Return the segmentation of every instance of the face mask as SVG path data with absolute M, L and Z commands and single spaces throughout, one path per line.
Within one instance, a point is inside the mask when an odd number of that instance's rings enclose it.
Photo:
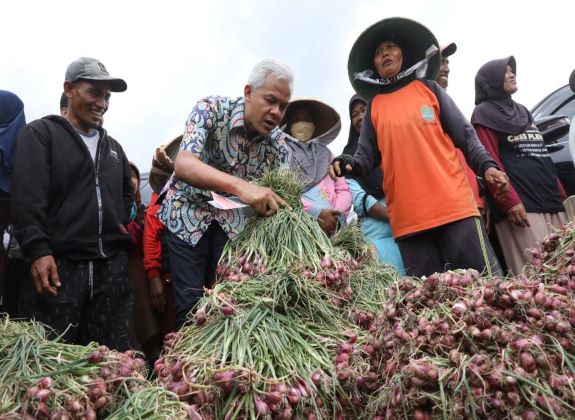
M 299 121 L 292 124 L 291 129 L 291 134 L 298 140 L 303 142 L 307 141 L 311 139 L 315 130 L 315 125 L 313 122 L 303 121 Z

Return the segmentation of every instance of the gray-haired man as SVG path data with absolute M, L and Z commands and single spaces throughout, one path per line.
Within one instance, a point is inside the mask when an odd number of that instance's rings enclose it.
M 244 89 L 244 96 L 239 98 L 211 96 L 199 101 L 190 114 L 175 163 L 175 170 L 165 189 L 165 197 L 159 215 L 160 220 L 165 224 L 177 316 L 177 329 L 183 325 L 188 313 L 203 294 L 203 288 L 213 280 L 217 263 L 227 239 L 245 228 L 246 217 L 241 210 L 217 210 L 206 202 L 211 199 L 210 191 L 235 195 L 262 215 L 272 215 L 284 201 L 269 188 L 263 188 L 246 181 L 247 178 L 258 177 L 266 170 L 286 164 L 287 156 L 282 133 L 278 127 L 291 97 L 293 76 L 288 66 L 274 59 L 266 59 L 255 65 Z

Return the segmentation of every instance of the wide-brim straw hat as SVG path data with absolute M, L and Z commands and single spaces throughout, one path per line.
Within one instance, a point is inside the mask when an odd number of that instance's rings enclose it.
M 149 176 L 149 183 L 153 191 L 159 194 L 173 172 L 170 169 L 163 166 L 156 160 L 154 156 Z M 180 135 L 160 147 L 164 149 L 168 157 L 173 161 L 174 161 L 178 153 L 183 136 Z
M 313 138 L 317 138 L 320 137 L 339 124 L 339 129 L 341 124 L 341 118 L 338 112 L 333 108 L 327 104 L 315 98 L 309 97 L 300 97 L 290 101 L 287 107 L 283 118 L 279 126 L 285 131 L 287 128 L 288 121 L 292 118 L 293 113 L 300 107 L 305 107 L 310 111 L 315 127 Z
M 423 25 L 408 18 L 394 17 L 381 20 L 368 28 L 358 37 L 351 49 L 348 61 L 348 75 L 354 89 L 358 94 L 367 99 L 371 99 L 382 91 L 381 86 L 356 79 L 354 74 L 370 69 L 378 76 L 373 64 L 375 50 L 380 43 L 386 40 L 397 40 L 402 50 L 404 62 L 409 67 L 426 57 L 426 52 L 430 46 L 435 45 L 439 50 L 439 44 L 433 33 Z M 436 53 L 430 58 L 425 76 L 426 79 L 435 80 L 439 74 L 441 63 L 440 53 Z

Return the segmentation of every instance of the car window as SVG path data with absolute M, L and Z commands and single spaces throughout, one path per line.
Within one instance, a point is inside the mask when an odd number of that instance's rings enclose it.
M 558 110 L 564 107 L 566 103 L 573 101 L 574 95 L 568 85 L 566 85 L 558 89 L 549 95 L 536 105 L 531 111 L 535 119 L 555 114 L 561 114 L 570 117 L 574 114 L 568 115 L 562 112 L 558 112 Z
M 572 97 L 571 100 L 559 108 L 555 113 L 555 114 L 559 115 L 563 115 L 569 117 L 572 121 L 574 114 L 575 116 L 575 97 Z

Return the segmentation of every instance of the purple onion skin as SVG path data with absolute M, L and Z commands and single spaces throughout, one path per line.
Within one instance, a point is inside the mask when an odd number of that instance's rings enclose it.
M 229 317 L 234 315 L 235 314 L 235 310 L 232 306 L 228 305 L 224 305 L 221 309 L 223 315 Z
M 103 360 L 103 356 L 101 352 L 99 351 L 95 351 L 88 356 L 88 361 L 91 363 L 98 363 L 102 361 Z
M 264 417 L 268 415 L 269 415 L 270 411 L 268 404 L 267 404 L 256 396 L 254 396 L 254 405 L 258 416 Z
M 52 391 L 48 389 L 39 389 L 36 394 L 36 398 L 40 401 L 45 401 L 52 393 Z
M 188 410 L 189 418 L 191 420 L 202 420 L 203 418 L 200 413 L 197 406 L 195 404 L 190 406 L 189 406 Z

